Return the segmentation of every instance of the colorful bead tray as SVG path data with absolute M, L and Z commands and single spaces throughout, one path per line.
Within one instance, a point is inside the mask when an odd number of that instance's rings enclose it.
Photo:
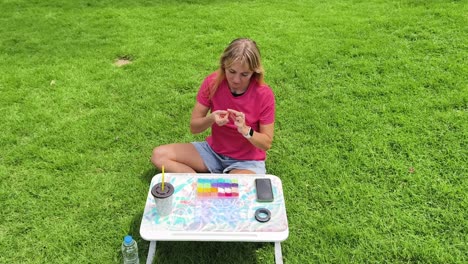
M 199 178 L 197 182 L 197 197 L 202 198 L 238 198 L 239 196 L 238 179 L 227 179 L 223 178 L 209 179 Z

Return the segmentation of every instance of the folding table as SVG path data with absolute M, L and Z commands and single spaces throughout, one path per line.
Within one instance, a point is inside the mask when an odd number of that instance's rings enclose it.
M 170 182 L 174 187 L 173 207 L 171 214 L 164 216 L 159 215 L 155 205 L 155 201 L 151 193 L 151 188 L 161 181 L 162 175 L 158 174 L 153 177 L 150 186 L 140 227 L 140 235 L 145 240 L 150 241 L 150 245 L 146 264 L 152 263 L 156 250 L 156 241 L 206 241 L 275 242 L 275 262 L 279 264 L 283 263 L 280 243 L 288 237 L 289 233 L 286 211 L 281 181 L 277 176 L 266 174 L 213 174 L 165 173 L 165 182 Z M 255 178 L 270 178 L 272 183 L 274 198 L 273 202 L 256 202 Z M 271 213 L 271 219 L 267 222 L 260 222 L 255 219 L 255 211 L 260 208 L 267 208 Z M 211 184 L 213 192 L 208 194 L 200 189 L 206 183 Z M 215 190 L 218 186 L 224 189 Z

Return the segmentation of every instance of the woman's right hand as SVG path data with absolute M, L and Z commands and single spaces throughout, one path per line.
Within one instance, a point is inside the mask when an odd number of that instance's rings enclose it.
M 210 114 L 214 117 L 214 121 L 218 126 L 222 126 L 228 123 L 229 122 L 229 118 L 228 111 L 222 110 L 217 110 L 211 113 L 213 114 Z

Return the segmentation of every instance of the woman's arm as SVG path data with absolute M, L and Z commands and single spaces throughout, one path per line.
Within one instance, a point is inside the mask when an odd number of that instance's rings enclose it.
M 248 139 L 253 145 L 265 151 L 269 150 L 271 148 L 273 140 L 274 130 L 274 123 L 266 125 L 264 125 L 260 124 L 259 129 L 259 131 L 254 131 L 253 135 L 252 137 Z M 242 131 L 244 135 L 248 133 L 249 131 L 248 127 Z
M 211 116 L 212 115 L 207 115 L 209 108 L 203 105 L 198 102 L 197 101 L 192 111 L 192 114 L 190 122 L 190 129 L 192 134 L 197 134 L 203 132 L 213 124 L 214 120 Z
M 229 121 L 228 116 L 228 112 L 224 110 L 217 110 L 208 115 L 209 107 L 207 107 L 198 102 L 197 101 L 193 109 L 190 124 L 190 129 L 193 134 L 201 133 L 210 127 L 215 122 L 220 126 L 225 125 Z
M 262 150 L 266 151 L 271 148 L 274 132 L 274 123 L 269 124 L 265 125 L 259 124 L 259 131 L 254 131 L 252 137 L 248 138 L 249 142 L 258 148 L 262 149 Z M 246 125 L 245 118 L 245 114 L 241 112 L 232 109 L 228 109 L 230 116 L 234 123 L 237 127 L 238 132 L 245 136 L 249 133 L 250 127 Z

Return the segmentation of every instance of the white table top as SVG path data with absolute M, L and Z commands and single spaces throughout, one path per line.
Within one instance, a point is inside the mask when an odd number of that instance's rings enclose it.
M 162 175 L 158 174 L 153 177 L 150 186 L 140 228 L 140 236 L 147 241 L 242 241 L 275 242 L 283 241 L 288 237 L 289 233 L 286 211 L 281 181 L 277 176 L 272 175 L 232 174 L 189 174 L 165 173 L 165 182 L 170 182 L 174 187 L 173 207 L 171 215 L 165 216 L 158 215 L 150 189 L 157 183 L 161 181 Z M 200 180 L 238 182 L 238 197 L 225 198 L 211 197 L 202 197 L 197 191 L 197 185 Z M 255 178 L 271 178 L 274 196 L 274 201 L 267 203 L 256 202 Z M 267 208 L 271 213 L 271 220 L 264 223 L 258 222 L 255 218 L 255 211 L 259 208 Z

